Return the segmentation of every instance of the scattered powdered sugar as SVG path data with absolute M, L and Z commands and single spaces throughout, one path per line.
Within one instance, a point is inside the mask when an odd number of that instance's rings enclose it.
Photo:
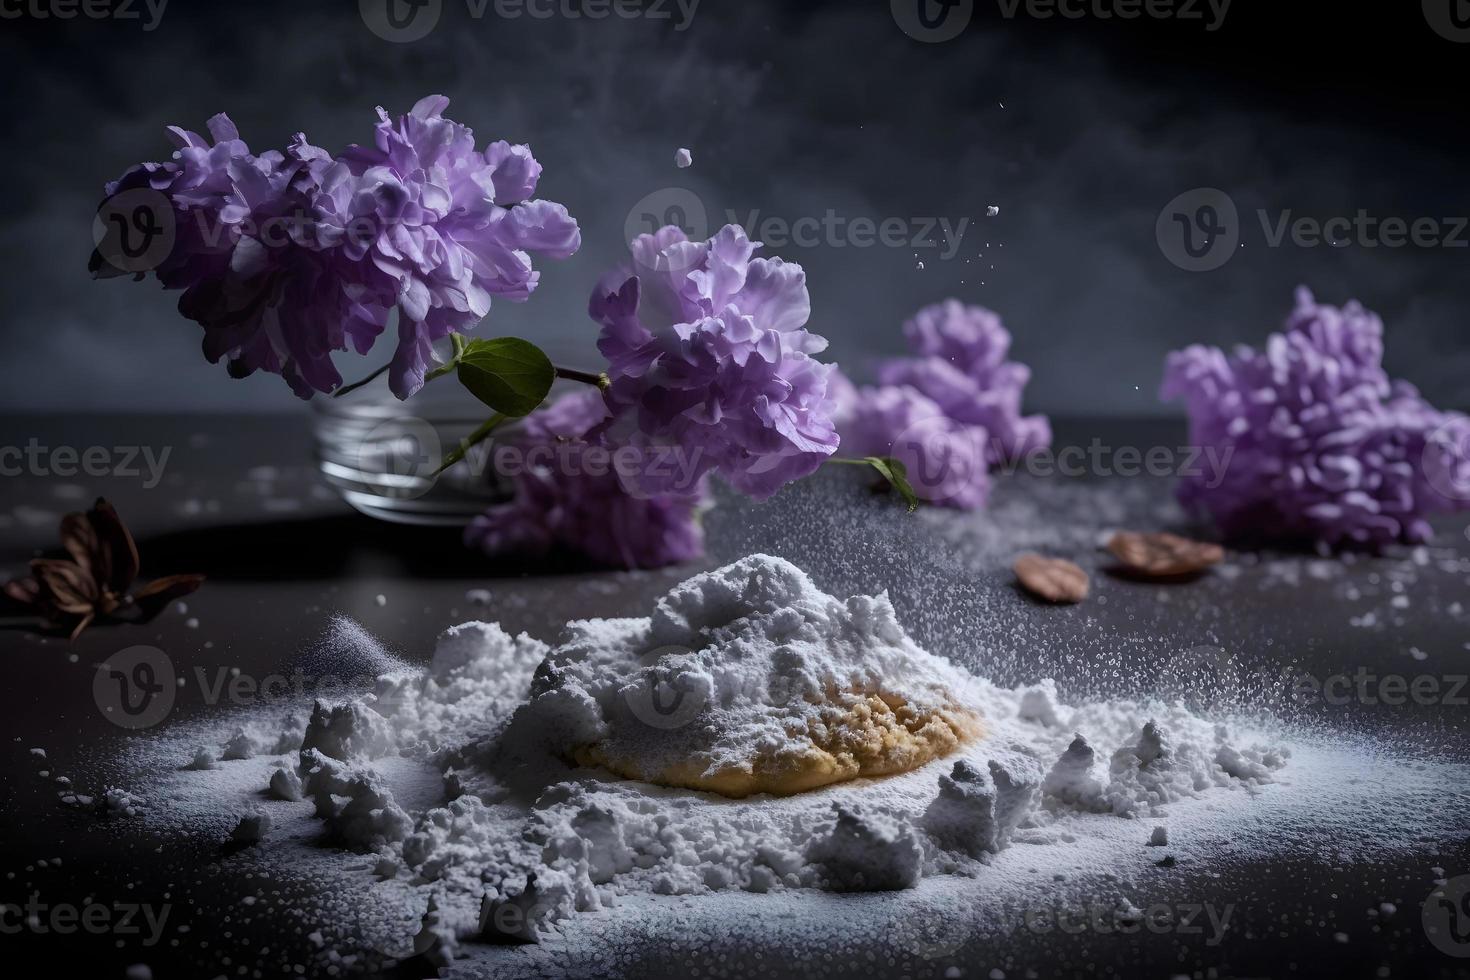
M 1001 912 L 1067 888 L 1107 898 L 1125 918 L 1148 900 L 1136 878 L 1160 860 L 1193 862 L 1279 847 L 1343 856 L 1358 848 L 1414 848 L 1458 825 L 1433 799 L 1462 774 L 1228 717 L 1205 717 L 1181 703 L 1116 699 L 1066 704 L 1050 681 L 1007 689 L 925 652 L 906 634 L 885 595 L 837 600 L 784 560 L 757 554 L 669 589 L 646 618 L 573 622 L 554 646 L 480 622 L 445 631 L 426 670 L 395 660 L 362 697 L 174 729 L 137 743 L 134 761 L 149 805 L 129 808 L 154 830 L 231 842 L 282 875 L 309 875 L 321 884 L 321 966 L 352 973 L 413 956 L 436 966 L 471 957 L 466 976 L 638 973 L 637 942 L 664 927 L 713 947 L 741 929 L 760 929 L 776 948 L 868 926 L 920 959 L 932 959 L 1007 921 Z M 874 893 L 857 904 L 833 905 L 836 892 Z M 617 778 L 608 768 L 663 783 Z M 888 936 L 899 909 L 906 928 Z

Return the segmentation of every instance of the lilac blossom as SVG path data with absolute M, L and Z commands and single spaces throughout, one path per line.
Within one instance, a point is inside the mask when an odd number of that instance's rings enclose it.
M 904 331 L 915 357 L 892 359 L 879 365 L 878 378 L 883 385 L 908 386 L 928 397 L 956 424 L 983 428 L 989 435 L 988 461 L 995 466 L 1051 445 L 1051 429 L 1047 417 L 1021 415 L 1022 394 L 1031 377 L 1028 366 L 1008 359 L 1012 338 L 996 313 L 952 299 L 923 308 L 904 324 Z
M 531 252 L 564 259 L 580 246 L 579 227 L 560 204 L 532 199 L 541 169 L 526 147 L 497 142 L 478 152 L 471 130 L 442 116 L 449 100 L 431 95 L 395 121 L 381 108 L 372 146 L 353 146 L 336 158 L 297 135 L 286 152 L 254 155 L 223 114 L 209 120 L 210 139 L 176 128 L 170 130 L 179 148 L 171 162 L 137 165 L 107 187 L 107 195 L 145 187 L 163 194 L 175 212 L 176 244 L 156 272 L 164 287 L 183 290 L 179 310 L 205 328 L 204 354 L 214 363 L 224 357 L 237 378 L 260 370 L 281 374 L 300 397 L 337 388 L 342 380 L 330 358 L 338 350 L 367 353 L 397 310 L 397 337 L 389 384 L 400 399 L 415 393 L 434 361 L 433 341 L 470 329 L 488 313 L 493 297 L 524 301 L 539 284 Z
M 631 568 L 654 568 L 691 560 L 703 555 L 703 533 L 698 514 L 710 503 L 703 481 L 693 485 L 688 493 L 645 495 L 626 490 L 618 456 L 611 446 L 585 440 L 588 432 L 606 419 L 606 409 L 596 391 L 565 395 L 524 419 L 513 434 L 499 441 L 491 455 L 498 471 L 507 471 L 515 489 L 512 501 L 492 507 L 465 530 L 466 543 L 492 554 L 542 555 L 557 547 L 578 552 L 606 565 Z
M 987 504 L 991 483 L 988 470 L 1051 445 L 1051 429 L 1046 416 L 1021 416 L 1021 398 L 1031 373 L 1025 365 L 1008 360 L 1011 338 L 996 314 L 977 306 L 967 306 L 953 299 L 923 308 L 903 326 L 914 356 L 883 361 L 879 366 L 879 386 L 858 390 L 839 372 L 828 383 L 845 457 L 890 456 L 905 464 L 909 481 L 920 499 L 960 509 L 979 509 Z
M 1222 480 L 1189 477 L 1179 486 L 1182 501 L 1211 515 L 1224 534 L 1235 538 L 1314 541 L 1324 546 L 1377 548 L 1393 542 L 1421 542 L 1432 536 L 1428 515 L 1470 507 L 1470 417 L 1436 410 L 1409 383 L 1390 379 L 1383 367 L 1383 323 L 1355 301 L 1340 308 L 1317 304 L 1309 290 L 1302 288 L 1283 332 L 1271 335 L 1261 351 L 1243 346 L 1232 353 L 1197 345 L 1169 355 L 1161 396 L 1185 401 L 1193 444 L 1216 450 L 1228 463 Z
M 903 384 L 856 390 L 841 402 L 847 409 L 841 414 L 843 454 L 854 457 L 891 457 L 904 464 L 907 478 L 919 499 L 959 509 L 980 509 L 987 503 L 991 486 L 987 456 L 990 439 L 984 427 L 956 422 L 947 415 L 940 405 L 914 388 Z M 845 393 L 851 382 L 838 382 L 839 391 Z
M 729 224 L 706 242 L 691 242 L 676 226 L 638 237 L 630 245 L 633 263 L 607 274 L 599 284 L 589 305 L 590 316 L 602 326 L 598 347 L 608 359 L 611 384 L 604 396 L 611 415 L 601 430 L 617 442 L 629 442 L 631 432 L 652 449 L 678 447 L 697 476 L 716 471 L 737 489 L 758 498 L 767 498 L 787 483 L 810 474 L 837 450 L 838 441 L 827 390 L 829 368 L 812 357 L 826 348 L 826 340 L 805 330 L 811 307 L 802 268 L 777 258 L 752 258 L 760 243 L 751 241 L 741 227 Z M 683 491 L 666 469 L 647 466 L 640 477 L 645 492 Z

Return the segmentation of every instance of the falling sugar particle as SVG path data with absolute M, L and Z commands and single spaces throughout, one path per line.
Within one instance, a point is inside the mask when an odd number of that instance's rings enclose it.
M 675 158 L 676 166 L 680 169 L 686 169 L 692 165 L 692 155 L 690 150 L 686 148 L 680 148 L 676 151 Z
M 994 217 L 998 215 L 1000 210 L 998 206 L 991 205 L 987 207 L 986 212 L 987 216 Z

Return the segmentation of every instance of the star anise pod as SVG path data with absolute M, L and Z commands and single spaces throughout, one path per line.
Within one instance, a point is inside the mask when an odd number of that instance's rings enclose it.
M 50 628 L 69 630 L 73 640 L 96 621 L 148 622 L 173 600 L 195 591 L 204 581 L 203 575 L 172 575 L 134 587 L 139 571 L 139 556 L 134 539 L 110 503 L 100 497 L 89 512 L 67 514 L 60 523 L 61 542 L 70 559 L 35 559 L 30 563 L 31 577 L 8 582 L 4 587 L 5 594 L 38 613 Z

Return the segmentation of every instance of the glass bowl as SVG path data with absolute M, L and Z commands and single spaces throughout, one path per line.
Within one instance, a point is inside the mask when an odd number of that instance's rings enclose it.
M 424 526 L 464 526 L 489 506 L 510 499 L 511 489 L 488 465 L 488 441 L 438 477 L 433 476 L 444 456 L 494 414 L 450 378 L 427 386 L 406 403 L 395 399 L 381 378 L 340 398 L 319 395 L 312 400 L 315 455 L 320 472 L 346 503 L 365 515 L 394 523 Z

